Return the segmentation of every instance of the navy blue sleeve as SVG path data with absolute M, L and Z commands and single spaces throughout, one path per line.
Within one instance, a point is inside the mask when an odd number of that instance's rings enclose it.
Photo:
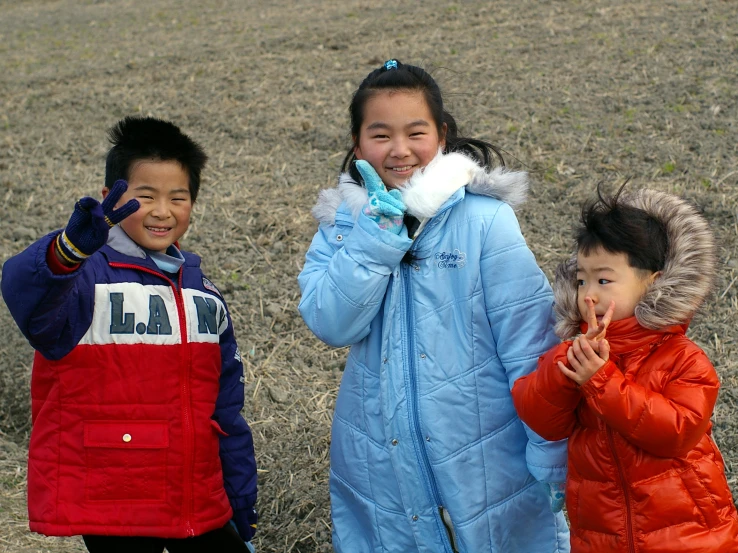
M 232 322 L 228 314 L 228 327 L 220 338 L 220 342 L 222 365 L 220 381 L 220 389 L 216 404 L 214 418 L 227 436 L 220 435 L 220 455 L 223 472 L 225 488 L 234 512 L 233 519 L 240 535 L 245 541 L 249 541 L 256 531 L 257 517 L 255 507 L 257 496 L 257 475 L 252 433 L 241 413 L 244 403 L 244 391 L 243 368 L 239 349 L 235 340 Z
M 15 256 L 7 260 L 3 266 L 1 287 L 3 298 L 16 323 L 33 348 L 49 359 L 60 359 L 71 351 L 88 330 L 92 320 L 94 301 L 94 274 L 90 260 L 85 261 L 77 271 L 63 275 L 53 274 L 45 258 L 52 242 L 60 231 L 56 231 L 42 238 Z

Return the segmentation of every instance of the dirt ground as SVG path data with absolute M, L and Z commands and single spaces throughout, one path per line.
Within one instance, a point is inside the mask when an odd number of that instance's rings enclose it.
M 202 143 L 211 158 L 184 247 L 203 256 L 205 269 L 229 300 L 247 371 L 245 414 L 254 432 L 260 472 L 260 527 L 255 543 L 260 552 L 326 552 L 331 550 L 327 479 L 330 420 L 346 350 L 335 350 L 314 339 L 296 312 L 299 293 L 296 278 L 316 225 L 309 212 L 319 189 L 333 186 L 348 141 L 347 106 L 354 88 L 370 70 L 391 56 L 431 69 L 444 90 L 447 105 L 466 134 L 492 141 L 503 148 L 512 167 L 529 169 L 534 185 L 530 200 L 518 213 L 524 233 L 548 275 L 568 251 L 577 208 L 600 180 L 612 187 L 631 177 L 631 187 L 648 186 L 682 194 L 702 206 L 720 241 L 720 272 L 714 296 L 691 326 L 690 335 L 710 354 L 724 383 L 714 417 L 714 435 L 726 458 L 728 475 L 735 497 L 738 492 L 738 32 L 735 1 L 516 0 L 398 3 L 394 1 L 176 0 L 0 0 L 0 257 L 3 261 L 43 234 L 64 225 L 78 196 L 99 193 L 103 180 L 106 129 L 125 114 L 149 114 L 173 120 Z M 24 492 L 25 458 L 30 426 L 28 381 L 32 352 L 3 307 L 0 316 L 0 552 L 83 552 L 79 539 L 46 539 L 27 531 Z

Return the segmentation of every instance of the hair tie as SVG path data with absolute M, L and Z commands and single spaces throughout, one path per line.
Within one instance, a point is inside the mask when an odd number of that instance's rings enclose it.
M 384 63 L 384 67 L 385 71 L 388 71 L 392 69 L 396 69 L 398 68 L 398 64 L 397 60 L 393 59 L 390 59 Z

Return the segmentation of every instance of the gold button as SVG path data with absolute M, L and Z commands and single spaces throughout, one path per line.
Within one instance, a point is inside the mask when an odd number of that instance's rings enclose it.
M 132 440 L 132 436 L 129 434 L 127 433 L 123 435 L 122 440 L 127 443 L 131 441 Z

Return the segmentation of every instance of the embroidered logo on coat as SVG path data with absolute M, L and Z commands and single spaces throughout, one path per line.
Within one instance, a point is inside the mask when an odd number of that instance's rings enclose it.
M 442 269 L 461 269 L 465 267 L 466 263 L 466 253 L 462 252 L 458 249 L 454 249 L 453 252 L 437 252 L 435 255 L 437 266 Z
M 207 278 L 203 276 L 202 279 L 203 287 L 217 294 L 217 295 L 222 297 L 222 295 L 216 286 Z

